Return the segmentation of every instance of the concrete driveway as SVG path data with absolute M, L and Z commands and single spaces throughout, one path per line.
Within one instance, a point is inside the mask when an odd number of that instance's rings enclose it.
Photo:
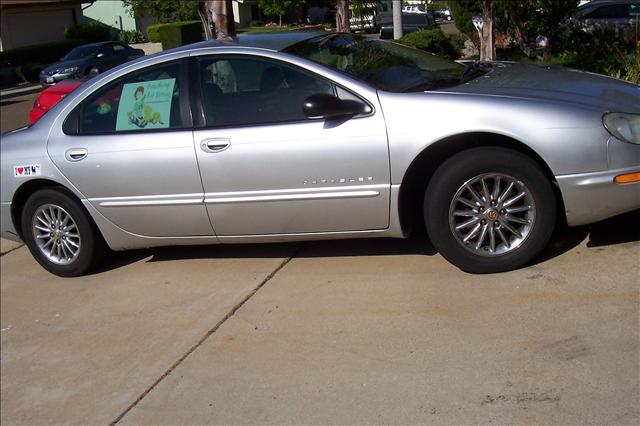
M 640 218 L 637 212 L 588 228 L 560 232 L 540 263 L 514 272 L 491 275 L 470 275 L 453 268 L 422 241 L 371 240 L 158 249 L 111 255 L 102 271 L 85 278 L 61 279 L 46 273 L 22 246 L 1 256 L 2 424 L 205 424 L 539 423 L 552 424 L 637 424 L 639 420 L 639 235 L 628 234 Z
M 62 279 L 45 272 L 22 246 L 2 240 L 0 262 L 1 424 L 23 424 L 459 424 L 464 423 L 639 424 L 640 213 L 636 212 L 586 228 L 559 231 L 537 264 L 510 273 L 469 276 L 444 261 L 425 240 L 371 240 L 155 249 L 109 255 L 102 270 L 86 278 Z M 11 118 L 19 121 L 28 99 L 2 106 L 3 131 Z

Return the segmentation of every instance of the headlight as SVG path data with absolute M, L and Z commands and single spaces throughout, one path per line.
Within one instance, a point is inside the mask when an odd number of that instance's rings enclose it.
M 610 134 L 623 141 L 636 144 L 640 144 L 640 114 L 614 113 L 608 113 L 603 116 L 603 124 Z
M 71 68 L 66 68 L 61 71 L 61 73 L 65 74 L 70 73 L 76 72 L 77 71 L 79 67 L 69 67 Z

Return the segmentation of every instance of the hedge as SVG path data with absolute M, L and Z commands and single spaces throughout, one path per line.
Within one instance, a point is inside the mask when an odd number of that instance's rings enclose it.
M 195 42 L 202 40 L 202 25 L 201 21 L 185 21 L 181 22 L 162 24 L 159 27 L 160 39 L 162 43 L 163 50 L 165 50 Z
M 454 41 L 458 46 L 454 45 L 449 37 L 440 29 L 420 29 L 418 31 L 404 35 L 398 42 L 441 56 L 447 57 L 452 60 L 460 58 L 460 51 L 458 50 L 459 40 Z
M 155 24 L 153 25 L 149 25 L 147 28 L 147 37 L 150 42 L 161 42 L 160 37 L 159 28 L 164 24 Z
M 112 32 L 111 27 L 108 26 L 99 22 L 90 22 L 88 23 L 78 24 L 65 29 L 64 35 L 66 39 L 82 39 L 91 42 L 110 41 L 112 37 Z
M 87 43 L 87 40 L 72 39 L 68 39 L 36 45 L 32 45 L 8 50 L 0 53 L 0 66 L 4 67 L 15 66 L 38 63 L 43 64 L 49 64 L 59 61 L 61 57 L 65 55 L 72 49 L 77 46 Z

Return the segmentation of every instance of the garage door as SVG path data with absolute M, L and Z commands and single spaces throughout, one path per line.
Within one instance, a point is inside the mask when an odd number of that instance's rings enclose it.
M 10 43 L 10 48 L 14 48 L 29 45 L 37 44 L 64 39 L 64 32 L 66 28 L 74 25 L 74 10 L 70 8 L 58 10 L 14 13 L 8 13 L 6 17 L 7 26 Z

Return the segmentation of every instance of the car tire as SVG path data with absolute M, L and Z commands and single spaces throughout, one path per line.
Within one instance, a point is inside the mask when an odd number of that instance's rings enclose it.
M 87 74 L 89 77 L 93 77 L 99 74 L 100 74 L 100 70 L 98 68 L 94 67 L 88 70 Z
M 65 190 L 56 188 L 45 188 L 37 191 L 28 198 L 22 211 L 21 224 L 23 238 L 34 258 L 48 271 L 58 276 L 67 277 L 83 275 L 90 271 L 102 257 L 105 248 L 105 244 L 97 228 L 79 201 Z
M 440 166 L 432 177 L 426 189 L 424 200 L 424 218 L 428 234 L 436 249 L 449 261 L 464 271 L 472 273 L 493 273 L 517 269 L 532 261 L 546 246 L 554 230 L 556 218 L 556 199 L 549 179 L 535 162 L 520 152 L 498 147 L 482 147 L 467 150 L 451 157 Z

